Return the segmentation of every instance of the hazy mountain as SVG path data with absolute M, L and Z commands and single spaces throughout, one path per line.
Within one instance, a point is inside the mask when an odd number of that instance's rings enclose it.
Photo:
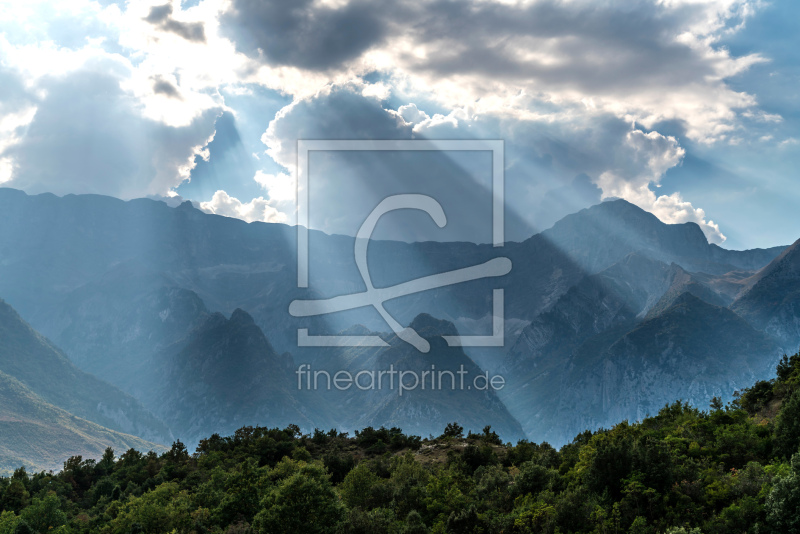
M 696 223 L 664 224 L 656 216 L 637 207 L 624 200 L 619 199 L 602 203 L 565 217 L 541 234 L 589 272 L 597 272 L 619 261 L 633 251 L 668 264 L 675 263 L 689 271 L 698 271 L 714 274 L 722 274 L 735 270 L 755 270 L 764 266 L 779 254 L 784 247 L 738 251 L 730 251 L 708 243 L 700 227 Z
M 800 344 L 800 240 L 798 240 L 748 281 L 750 286 L 732 305 L 731 309 L 740 314 L 755 326 L 766 331 L 784 343 L 787 350 L 792 350 Z
M 48 402 L 71 413 L 112 429 L 136 435 L 149 440 L 166 443 L 172 439 L 169 429 L 142 406 L 140 402 L 111 385 L 77 368 L 62 352 L 25 322 L 8 304 L 0 299 L 0 371 L 18 380 Z M 0 404 L 0 413 L 5 409 Z
M 191 444 L 213 433 L 228 434 L 245 425 L 276 426 L 284 427 L 294 423 L 307 431 L 336 424 L 329 409 L 321 404 L 313 392 L 300 393 L 293 389 L 296 382 L 294 364 L 289 354 L 278 355 L 250 315 L 237 308 L 229 319 L 218 313 L 211 314 L 184 339 L 159 351 L 150 363 L 146 383 L 151 388 L 143 393 L 146 404 L 166 421 L 177 435 Z
M 689 273 L 677 265 L 673 264 L 665 280 L 669 282 L 669 287 L 661 296 L 658 302 L 647 311 L 647 318 L 651 318 L 660 314 L 673 305 L 675 301 L 687 293 L 691 294 L 712 305 L 726 307 L 732 302 L 728 296 L 715 290 L 712 278 L 705 277 L 701 274 Z
M 532 439 L 562 444 L 578 431 L 608 426 L 621 419 L 638 420 L 655 413 L 670 399 L 682 399 L 703 408 L 714 395 L 730 400 L 734 391 L 770 374 L 780 355 L 778 344 L 764 333 L 756 330 L 729 309 L 709 304 L 687 291 L 672 302 L 671 306 L 656 316 L 639 323 L 623 320 L 592 336 L 579 340 L 560 351 L 540 350 L 531 356 L 530 333 L 521 338 L 507 360 L 508 387 L 501 396 Z
M 106 428 L 67 412 L 46 401 L 21 382 L 0 371 L 0 473 L 5 474 L 24 465 L 28 471 L 51 470 L 60 470 L 65 460 L 78 454 L 86 458 L 100 458 L 107 447 L 112 447 L 118 455 L 131 448 L 143 451 L 154 450 L 160 453 L 165 451 L 166 447 Z
M 227 392 L 225 384 L 211 380 L 228 348 L 221 340 L 230 339 L 235 327 L 219 322 L 238 309 L 247 311 L 271 348 L 251 337 L 268 360 L 289 351 L 299 363 L 325 361 L 331 352 L 297 348 L 297 328 L 308 328 L 310 334 L 335 334 L 361 323 L 366 331 L 386 331 L 386 323 L 369 307 L 318 318 L 296 319 L 286 312 L 292 299 L 322 298 L 362 291 L 365 286 L 354 264 L 354 238 L 310 231 L 310 289 L 296 288 L 296 229 L 284 225 L 253 223 L 202 213 L 187 202 L 176 208 L 151 200 L 126 201 L 90 195 L 57 197 L 0 189 L 0 291 L 42 332 L 53 340 L 79 365 L 111 381 L 153 406 L 180 406 L 174 420 L 187 433 L 215 421 L 221 425 L 251 417 L 280 420 L 284 412 L 314 424 L 359 422 L 346 413 L 364 414 L 363 422 L 377 425 L 401 420 L 420 406 L 420 402 L 352 394 L 346 407 L 299 397 L 281 398 L 260 412 L 210 409 L 217 391 Z M 696 223 L 668 225 L 630 203 L 616 199 L 566 217 L 547 230 L 524 241 L 499 247 L 467 243 L 372 241 L 368 254 L 370 273 L 377 288 L 472 265 L 503 255 L 514 265 L 509 275 L 414 294 L 387 302 L 386 309 L 402 324 L 410 324 L 422 311 L 457 325 L 463 335 L 491 333 L 492 288 L 505 288 L 506 348 L 469 348 L 462 355 L 494 372 L 501 362 L 517 384 L 500 392 L 513 414 L 533 436 L 538 418 L 565 430 L 565 436 L 581 430 L 582 419 L 554 418 L 562 395 L 539 395 L 539 382 L 550 394 L 568 367 L 578 374 L 598 372 L 577 355 L 590 352 L 598 357 L 643 324 L 662 318 L 689 294 L 717 310 L 739 299 L 732 309 L 775 335 L 790 332 L 797 313 L 791 291 L 784 303 L 755 297 L 775 282 L 777 288 L 793 278 L 765 268 L 784 248 L 732 252 L 708 243 Z M 374 358 L 410 358 L 408 345 L 397 340 L 395 350 L 357 348 L 339 353 L 349 368 L 375 364 Z M 618 409 L 636 414 L 645 401 L 634 395 Z M 727 388 L 733 379 L 708 375 L 708 388 Z M 671 333 L 652 329 L 653 343 L 641 345 L 652 351 Z M 626 377 L 632 386 L 648 381 L 634 366 Z M 660 389 L 647 402 L 672 399 L 673 393 Z M 230 357 L 251 366 L 256 361 L 244 351 Z M 180 352 L 202 337 L 193 354 Z M 565 397 L 577 383 L 564 379 Z M 246 381 L 244 389 L 256 395 L 257 386 Z M 205 413 L 189 409 L 194 402 L 206 407 Z M 265 377 L 270 392 L 282 391 Z M 149 384 L 166 384 L 162 390 L 147 389 Z M 595 413 L 585 424 L 604 420 Z M 292 388 L 296 377 L 289 375 L 286 386 Z M 658 362 L 655 353 L 640 356 Z M 156 368 L 161 375 L 144 380 Z
M 210 312 L 196 293 L 177 287 L 171 277 L 149 271 L 138 262 L 127 262 L 116 266 L 98 280 L 85 285 L 70 293 L 60 306 L 54 307 L 45 315 L 45 321 L 58 331 L 58 342 L 71 356 L 75 363 L 140 398 L 147 392 L 145 376 L 152 365 L 152 356 L 162 349 L 183 339 L 208 318 Z
M 409 326 L 430 343 L 430 352 L 422 353 L 393 334 L 369 332 L 362 327 L 355 327 L 342 334 L 353 335 L 378 335 L 387 343 L 387 347 L 364 347 L 330 348 L 317 352 L 315 362 L 310 364 L 312 372 L 327 371 L 332 377 L 339 370 L 349 371 L 352 376 L 366 372 L 359 380 L 362 389 L 354 385 L 343 391 L 338 391 L 334 384 L 329 388 L 324 374 L 316 383 L 320 394 L 338 408 L 338 416 L 344 428 L 352 430 L 367 427 L 396 426 L 408 433 L 424 436 L 441 434 L 447 423 L 458 422 L 467 430 L 478 432 L 488 425 L 508 439 L 521 439 L 525 437 L 519 422 L 512 417 L 493 389 L 488 387 L 485 379 L 475 380 L 480 375 L 486 376 L 485 372 L 466 355 L 461 347 L 449 347 L 442 336 L 459 335 L 452 322 L 437 319 L 427 314 L 419 314 Z M 405 375 L 404 384 L 409 387 L 401 393 L 399 385 L 400 375 L 385 374 L 379 379 L 378 374 L 382 371 L 412 372 Z M 307 363 L 301 355 L 296 363 Z M 310 380 L 304 374 L 301 380 Z

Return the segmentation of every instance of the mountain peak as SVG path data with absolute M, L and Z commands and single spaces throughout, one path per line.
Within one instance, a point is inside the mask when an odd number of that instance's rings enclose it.
M 232 314 L 230 318 L 230 322 L 236 324 L 243 325 L 247 325 L 254 324 L 254 320 L 250 314 L 239 308 L 237 308 Z
M 426 313 L 422 313 L 417 315 L 410 325 L 419 335 L 425 338 L 444 336 L 450 336 L 459 335 L 455 326 L 451 321 L 438 319 Z
M 621 199 L 601 203 L 564 217 L 549 229 L 542 232 L 541 236 L 566 254 L 582 268 L 592 273 L 600 271 L 619 261 L 632 252 L 669 264 L 674 261 L 689 271 L 717 272 L 722 273 L 732 270 L 731 266 L 723 264 L 719 259 L 727 260 L 724 253 L 717 259 L 712 258 L 709 243 L 701 228 L 696 223 L 667 224 L 651 213 L 627 201 Z

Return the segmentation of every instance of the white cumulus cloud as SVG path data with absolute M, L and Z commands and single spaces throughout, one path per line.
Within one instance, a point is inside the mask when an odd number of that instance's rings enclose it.
M 248 202 L 243 202 L 236 198 L 229 195 L 223 190 L 217 190 L 210 201 L 200 203 L 200 207 L 204 212 L 242 219 L 247 222 L 253 222 L 258 221 L 262 222 L 281 223 L 287 221 L 287 216 L 272 206 L 269 201 L 261 197 L 254 198 Z

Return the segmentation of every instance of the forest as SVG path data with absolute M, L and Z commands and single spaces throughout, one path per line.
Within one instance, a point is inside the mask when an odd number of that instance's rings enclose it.
M 546 443 L 504 443 L 488 425 L 481 433 L 467 432 L 457 423 L 448 424 L 439 437 L 407 436 L 398 428 L 366 428 L 351 435 L 333 430 L 304 434 L 294 425 L 284 428 L 243 427 L 230 436 L 213 435 L 201 441 L 193 454 L 178 440 L 163 454 L 107 450 L 100 459 L 69 458 L 60 472 L 27 473 L 23 467 L 0 481 L 0 534 L 31 533 L 300 533 L 416 533 L 512 533 L 683 534 L 800 534 L 800 352 L 780 359 L 774 380 L 756 382 L 725 404 L 716 396 L 704 410 L 678 400 L 639 422 L 621 422 L 612 428 L 583 432 L 559 450 Z

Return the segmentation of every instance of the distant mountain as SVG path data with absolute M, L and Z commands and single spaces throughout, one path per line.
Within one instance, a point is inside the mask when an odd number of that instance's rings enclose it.
M 531 356 L 531 332 L 525 332 L 507 358 L 506 372 L 510 386 L 504 391 L 503 398 L 512 414 L 519 418 L 526 432 L 532 439 L 562 444 L 578 429 L 597 429 L 623 419 L 638 420 L 657 412 L 671 396 L 704 408 L 713 395 L 730 399 L 734 390 L 770 375 L 781 353 L 778 344 L 766 334 L 755 329 L 730 310 L 706 302 L 687 291 L 672 301 L 671 305 L 659 314 L 640 322 L 630 320 L 630 315 L 593 335 L 585 336 L 561 350 L 540 350 Z
M 291 355 L 278 355 L 249 314 L 237 308 L 228 320 L 220 313 L 213 313 L 184 339 L 160 351 L 152 361 L 150 376 L 147 381 L 153 388 L 144 395 L 152 400 L 147 404 L 168 422 L 173 430 L 190 444 L 212 433 L 229 434 L 243 426 L 252 425 L 285 427 L 293 423 L 308 431 L 316 427 L 330 426 L 334 421 L 330 409 L 322 405 L 312 392 L 300 393 L 293 389 L 296 383 L 295 370 Z
M 356 310 L 325 318 L 295 319 L 285 312 L 290 302 L 297 298 L 328 297 L 360 290 L 364 285 L 353 261 L 353 238 L 310 231 L 310 290 L 296 288 L 296 229 L 280 224 L 251 223 L 201 212 L 187 203 L 173 209 L 158 201 L 142 199 L 125 202 L 113 198 L 88 195 L 57 197 L 50 195 L 29 196 L 19 191 L 0 188 L 0 292 L 40 330 L 80 362 L 87 350 L 106 352 L 100 343 L 90 349 L 77 343 L 83 332 L 96 328 L 87 313 L 100 296 L 97 315 L 119 316 L 119 303 L 129 302 L 130 297 L 113 286 L 117 283 L 144 294 L 159 289 L 146 278 L 163 277 L 159 284 L 194 291 L 209 309 L 229 314 L 237 307 L 248 311 L 279 352 L 292 351 L 296 344 L 296 327 L 308 327 L 312 332 L 333 334 L 359 323 L 373 330 L 386 329 L 381 319 L 369 310 Z M 461 328 L 489 316 L 492 287 L 506 287 L 506 318 L 528 321 L 554 304 L 560 296 L 586 275 L 599 272 L 633 252 L 668 264 L 674 262 L 689 271 L 721 272 L 761 268 L 780 253 L 781 249 L 732 252 L 708 244 L 696 224 L 666 225 L 648 213 L 622 200 L 603 203 L 565 218 L 550 229 L 519 243 L 506 243 L 503 248 L 467 243 L 404 243 L 380 240 L 369 245 L 369 264 L 376 287 L 390 285 L 431 274 L 478 264 L 500 255 L 510 257 L 515 268 L 502 279 L 482 280 L 408 296 L 387 303 L 388 310 L 405 325 L 422 311 L 460 324 Z M 123 281 L 125 271 L 148 273 Z
M 119 387 L 138 398 L 144 398 L 151 393 L 145 386 L 147 381 L 142 378 L 148 374 L 152 365 L 151 357 L 164 348 L 182 340 L 207 320 L 210 314 L 204 303 L 195 292 L 175 286 L 174 280 L 162 273 L 152 272 L 138 262 L 128 262 L 116 266 L 97 280 L 73 291 L 63 303 L 46 312 L 45 322 L 56 327 L 59 345 L 69 353 L 76 364 Z
M 28 471 L 60 470 L 65 460 L 78 454 L 86 458 L 100 458 L 107 447 L 112 447 L 118 455 L 132 448 L 142 451 L 154 450 L 160 453 L 166 451 L 166 447 L 129 435 L 114 431 L 73 415 L 49 403 L 19 381 L 0 371 L 0 474 L 6 474 L 24 465 Z
M 647 318 L 656 317 L 669 308 L 680 298 L 687 293 L 691 294 L 708 303 L 716 306 L 727 307 L 730 303 L 730 299 L 723 293 L 719 293 L 707 279 L 701 275 L 690 273 L 673 263 L 665 279 L 669 283 L 669 287 L 661 296 L 658 302 L 647 311 Z
M 297 363 L 335 361 L 349 369 L 374 366 L 377 357 L 423 364 L 424 355 L 405 353 L 410 347 L 396 340 L 390 348 L 312 349 L 297 347 L 297 328 L 307 328 L 311 335 L 334 334 L 362 325 L 363 331 L 384 332 L 388 327 L 374 309 L 367 307 L 322 317 L 298 319 L 287 313 L 293 299 L 325 298 L 364 290 L 364 284 L 353 260 L 354 238 L 310 231 L 310 289 L 296 288 L 296 229 L 280 224 L 252 223 L 206 214 L 185 203 L 174 209 L 154 200 L 123 201 L 106 197 L 35 195 L 0 188 L 0 292 L 80 367 L 120 386 L 191 434 L 204 425 L 224 425 L 252 417 L 268 425 L 289 413 L 306 424 L 354 427 L 398 421 L 423 425 L 422 402 L 436 403 L 435 396 L 399 399 L 358 392 L 321 402 L 296 391 L 295 376 L 271 372 L 260 378 L 266 391 L 279 396 L 257 412 L 253 406 L 215 405 L 217 392 L 225 399 L 227 384 L 213 381 L 225 357 L 249 367 L 257 360 L 233 340 L 238 330 L 258 348 L 267 370 L 291 360 L 278 355 L 290 352 Z M 560 403 L 582 386 L 564 372 L 599 373 L 590 361 L 615 361 L 621 352 L 609 352 L 614 343 L 654 320 L 666 330 L 648 329 L 653 338 L 642 350 L 661 350 L 660 342 L 673 334 L 664 318 L 683 306 L 687 294 L 714 310 L 741 313 L 756 330 L 765 329 L 771 337 L 792 336 L 797 314 L 791 291 L 784 300 L 756 298 L 761 292 L 778 294 L 793 278 L 765 269 L 785 248 L 729 251 L 708 243 L 696 223 L 666 225 L 651 214 L 621 199 L 598 204 L 562 219 L 551 228 L 528 239 L 499 247 L 468 243 L 404 243 L 378 240 L 369 244 L 369 271 L 377 288 L 480 263 L 502 255 L 514 264 L 508 275 L 410 295 L 386 302 L 386 309 L 402 324 L 411 324 L 423 312 L 457 326 L 461 334 L 486 334 L 492 331 L 492 288 L 504 288 L 505 348 L 470 347 L 459 353 L 478 367 L 496 372 L 501 366 L 512 382 L 496 397 L 507 403 L 510 414 L 503 429 L 516 436 L 515 417 L 530 437 L 540 435 L 542 420 L 553 428 L 551 435 L 570 436 L 605 419 L 601 412 L 588 413 L 585 419 L 564 417 Z M 675 392 L 659 389 L 650 397 L 619 398 L 618 413 L 636 413 L 661 399 L 672 400 Z M 702 377 L 709 391 L 724 391 L 739 379 L 724 373 Z M 631 387 L 647 383 L 651 368 L 633 366 L 624 377 Z M 264 339 L 253 329 L 226 324 L 236 309 L 245 310 Z M 262 394 L 252 380 L 238 376 L 249 395 Z M 771 347 L 753 356 L 765 361 L 774 359 Z M 287 398 L 273 377 L 280 377 L 292 391 Z M 756 374 L 759 362 L 749 361 L 743 375 Z M 641 353 L 648 362 L 660 362 L 660 353 Z M 708 328 L 723 328 L 727 321 L 709 319 Z M 445 401 L 443 414 L 458 415 Z M 676 371 L 663 363 L 665 377 Z M 458 422 L 470 416 L 465 406 Z M 719 367 L 708 363 L 708 374 Z
M 152 441 L 168 443 L 172 437 L 167 426 L 144 408 L 140 402 L 111 385 L 77 368 L 61 351 L 24 321 L 8 304 L 0 299 L 0 371 L 18 380 L 48 402 L 78 416 L 115 430 L 136 435 Z M 4 407 L 0 405 L 0 413 Z
M 794 350 L 800 343 L 800 240 L 798 240 L 778 257 L 751 278 L 750 287 L 732 304 L 731 309 L 741 315 L 755 326 L 765 331 L 780 340 L 788 351 Z
M 407 433 L 423 436 L 439 435 L 448 423 L 459 422 L 467 431 L 480 432 L 487 425 L 510 440 L 523 439 L 525 435 L 519 423 L 509 413 L 495 391 L 487 386 L 486 379 L 475 380 L 480 375 L 485 377 L 486 373 L 467 356 L 461 347 L 449 347 L 442 337 L 458 335 L 458 331 L 451 322 L 437 319 L 427 314 L 420 314 L 408 325 L 431 344 L 430 352 L 423 354 L 393 334 L 369 332 L 357 327 L 343 333 L 350 335 L 377 335 L 388 344 L 384 347 L 364 347 L 330 348 L 317 352 L 315 360 L 310 365 L 311 372 L 328 371 L 332 377 L 338 371 L 349 371 L 352 376 L 366 372 L 360 379 L 361 388 L 354 385 L 343 391 L 338 391 L 334 384 L 329 390 L 323 374 L 317 385 L 320 394 L 338 407 L 338 415 L 345 429 L 358 429 L 370 426 L 400 427 Z M 399 385 L 400 375 L 383 374 L 379 383 L 379 372 L 407 372 L 404 382 L 408 388 L 401 393 Z M 308 363 L 300 356 L 297 364 Z
M 675 263 L 689 271 L 699 271 L 711 274 L 722 274 L 735 270 L 756 270 L 767 264 L 786 247 L 740 251 L 730 251 L 708 243 L 700 227 L 696 223 L 664 224 L 653 214 L 645 211 L 624 200 L 619 199 L 599 204 L 567 216 L 541 234 L 545 237 L 588 272 L 598 272 L 619 261 L 630 253 L 634 252 L 668 264 Z

